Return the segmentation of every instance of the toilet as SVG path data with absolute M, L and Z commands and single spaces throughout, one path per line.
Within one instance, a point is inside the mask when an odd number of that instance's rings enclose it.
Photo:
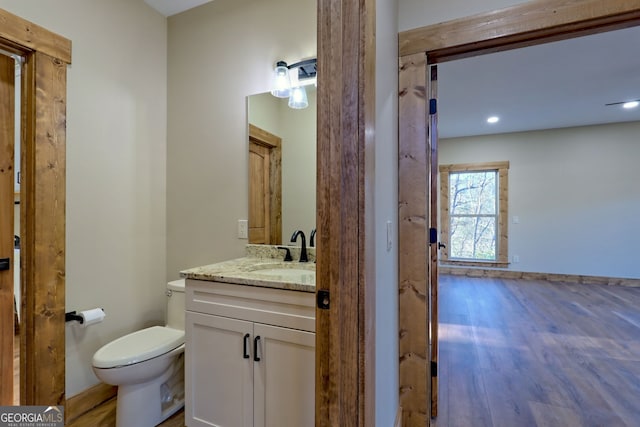
M 156 426 L 184 406 L 184 360 L 185 334 L 184 329 L 185 307 L 185 284 L 183 279 L 167 283 L 167 319 L 166 326 L 153 326 L 121 337 L 103 346 L 94 354 L 92 363 L 93 371 L 102 382 L 118 386 L 116 423 L 116 427 L 147 427 Z

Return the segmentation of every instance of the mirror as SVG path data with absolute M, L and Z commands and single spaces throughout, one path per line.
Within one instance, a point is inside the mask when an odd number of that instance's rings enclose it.
M 275 98 L 269 92 L 248 96 L 248 108 L 249 192 L 249 243 L 262 244 L 289 244 L 291 236 L 295 230 L 303 230 L 308 240 L 312 229 L 315 229 L 316 201 L 316 88 L 312 85 L 306 86 L 309 105 L 306 109 L 293 109 L 288 106 L 288 98 Z

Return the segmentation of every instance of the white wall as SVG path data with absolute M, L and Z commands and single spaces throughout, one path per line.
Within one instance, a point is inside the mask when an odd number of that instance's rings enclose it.
M 525 0 L 478 0 L 474 1 L 462 0 L 398 0 L 399 4 L 399 31 L 404 31 L 447 21 L 451 20 L 507 7 L 528 2 Z
M 100 346 L 125 333 L 163 321 L 166 248 L 165 194 L 166 130 L 166 19 L 141 1 L 120 0 L 102 1 L 66 0 L 0 0 L 0 7 L 72 40 L 73 63 L 68 69 L 67 124 L 66 285 L 66 310 L 80 310 L 102 306 L 108 314 L 104 322 L 83 330 L 68 326 L 66 330 L 66 390 L 68 398 L 99 382 L 91 370 L 91 356 Z
M 509 259 L 518 254 L 521 262 L 510 264 L 509 269 L 519 271 L 631 278 L 640 278 L 640 266 L 637 255 L 637 243 L 640 239 L 640 229 L 636 226 L 640 213 L 640 170 L 637 165 L 640 154 L 638 139 L 640 132 L 640 121 L 627 123 L 443 140 L 440 144 L 439 155 L 440 164 L 510 160 L 509 181 Z M 513 224 L 513 216 L 519 216 L 519 224 Z
M 397 121 L 398 77 L 397 24 L 398 0 L 376 0 L 376 114 L 375 137 L 375 223 L 376 315 L 375 329 L 376 349 L 376 426 L 391 427 L 394 422 L 399 403 L 398 275 L 398 238 L 397 234 L 398 222 L 398 132 Z M 387 249 L 387 220 L 392 224 L 392 249 Z
M 168 65 L 168 92 L 169 100 L 167 186 L 167 222 L 168 226 L 167 271 L 168 278 L 175 278 L 182 269 L 242 256 L 247 240 L 237 239 L 237 219 L 246 219 L 248 207 L 248 167 L 246 96 L 270 90 L 271 74 L 276 61 L 281 59 L 289 63 L 316 56 L 316 0 L 217 0 L 169 18 Z

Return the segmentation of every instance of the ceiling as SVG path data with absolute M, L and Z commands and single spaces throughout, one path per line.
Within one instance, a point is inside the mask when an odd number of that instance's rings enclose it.
M 535 130 L 640 120 L 640 107 L 630 110 L 623 109 L 621 105 L 609 106 L 604 104 L 640 99 L 640 27 L 620 30 L 444 63 L 438 65 L 438 130 L 440 138 Z M 498 123 L 490 125 L 485 120 L 492 115 L 501 117 Z
M 209 2 L 210 0 L 143 0 L 148 4 L 162 14 L 167 17 L 190 9 Z
M 608 106 L 604 104 L 640 99 L 640 26 L 615 31 L 438 64 L 438 131 L 441 138 L 537 130 L 640 120 L 640 108 L 625 110 L 620 105 Z M 143 0 L 165 16 L 170 16 L 211 1 L 207 0 Z M 492 126 L 485 121 L 492 115 L 500 116 L 500 121 Z

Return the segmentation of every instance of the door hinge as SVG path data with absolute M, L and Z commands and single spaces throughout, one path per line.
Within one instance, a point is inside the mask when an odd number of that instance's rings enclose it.
M 10 270 L 10 258 L 3 258 L 1 259 L 0 260 L 0 271 Z
M 429 244 L 434 244 L 436 243 L 438 239 L 437 240 L 438 235 L 437 230 L 436 228 L 430 228 L 429 231 Z
M 430 99 L 429 102 L 429 114 L 431 115 L 435 115 L 437 112 L 437 99 Z
M 316 295 L 317 299 L 317 307 L 321 309 L 329 309 L 330 307 L 330 294 L 329 290 L 318 290 Z
M 438 376 L 437 373 L 438 369 L 437 368 L 437 362 L 433 361 L 431 361 L 431 375 L 432 377 L 436 377 Z

